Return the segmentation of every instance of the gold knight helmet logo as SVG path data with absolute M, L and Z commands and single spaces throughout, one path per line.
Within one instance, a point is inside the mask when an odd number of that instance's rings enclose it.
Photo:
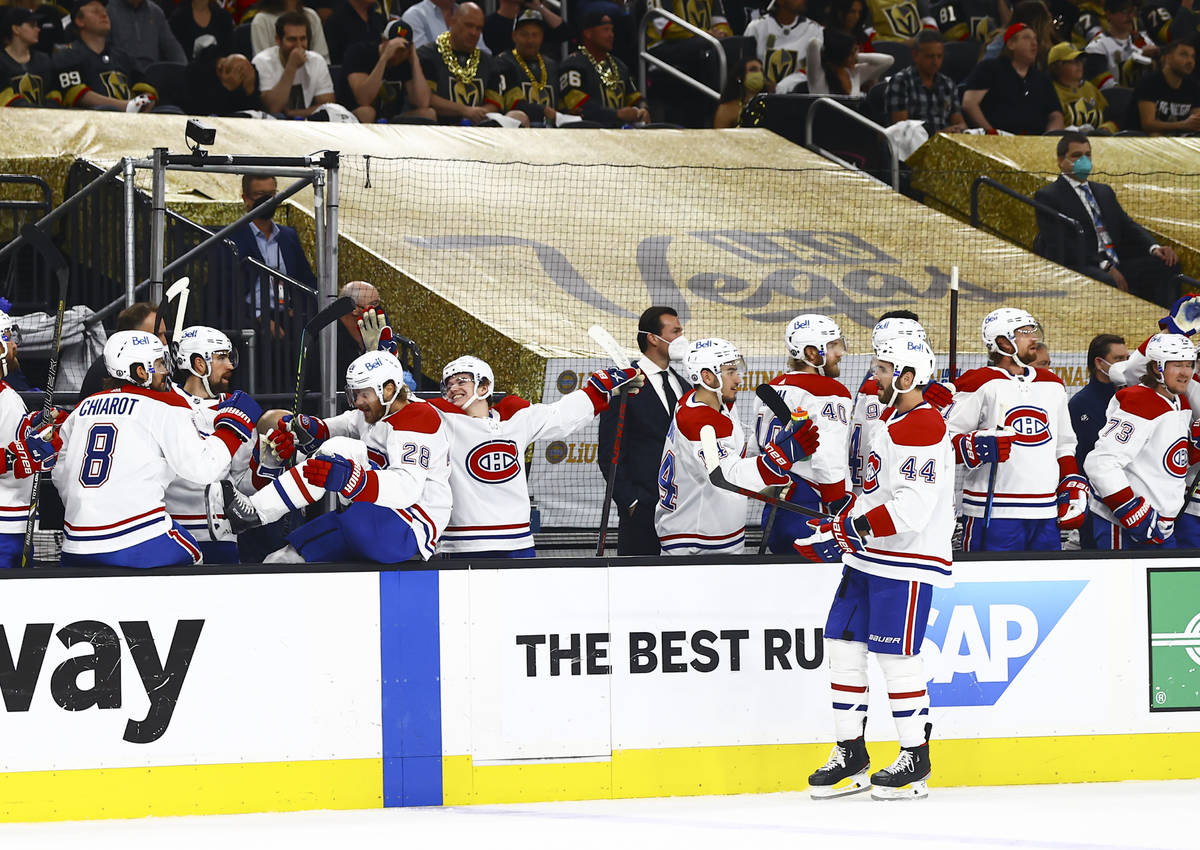
M 626 92 L 624 80 L 618 79 L 612 87 L 601 86 L 601 90 L 603 94 L 605 102 L 605 106 L 612 109 L 620 109 L 626 106 L 625 99 Z
M 530 82 L 523 82 L 520 87 L 522 92 L 523 99 L 533 104 L 537 104 L 542 106 L 553 107 L 550 85 L 540 85 Z
M 702 29 L 707 30 L 711 29 L 711 6 L 709 0 L 684 0 L 683 7 L 684 14 L 682 16 L 690 23 Z
M 777 83 L 792 73 L 797 69 L 797 55 L 794 50 L 779 49 L 770 52 L 767 58 L 767 68 L 766 73 L 767 79 Z
M 25 74 L 19 78 L 15 79 L 13 88 L 18 93 L 27 101 L 32 104 L 42 104 L 43 84 L 41 78 L 30 74 Z
M 130 100 L 130 92 L 127 79 L 123 72 L 114 70 L 100 72 L 100 77 L 110 97 L 121 100 Z
M 477 106 L 483 104 L 483 86 L 481 80 L 473 79 L 465 81 L 452 77 L 452 95 L 451 100 L 457 103 L 468 106 Z
M 915 4 L 910 1 L 885 8 L 886 13 L 893 30 L 898 36 L 911 37 L 919 33 L 921 29 L 921 22 L 919 13 Z

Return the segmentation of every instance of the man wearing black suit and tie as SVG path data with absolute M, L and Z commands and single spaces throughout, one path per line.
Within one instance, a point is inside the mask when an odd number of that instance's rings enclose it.
M 688 345 L 676 311 L 670 307 L 656 306 L 646 310 L 639 319 L 637 338 L 642 355 L 634 363 L 645 374 L 647 388 L 654 392 L 642 392 L 627 398 L 621 446 L 613 492 L 618 514 L 618 555 L 660 554 L 660 547 L 654 524 L 655 505 L 659 498 L 657 475 L 666 435 L 676 403 L 689 386 L 670 366 L 671 360 L 680 360 Z M 606 481 L 610 471 L 617 424 L 617 407 L 614 403 L 600 415 L 597 462 Z M 679 351 L 679 357 L 671 357 L 673 351 Z
M 1060 137 L 1057 147 L 1058 162 L 1061 173 L 1057 180 L 1034 193 L 1036 200 L 1080 222 L 1084 233 L 1080 235 L 1042 211 L 1037 211 L 1039 252 L 1047 258 L 1108 284 L 1169 309 L 1179 295 L 1178 257 L 1170 247 L 1158 245 L 1147 231 L 1126 214 L 1109 185 L 1088 181 L 1092 168 L 1090 141 L 1082 133 L 1068 132 Z

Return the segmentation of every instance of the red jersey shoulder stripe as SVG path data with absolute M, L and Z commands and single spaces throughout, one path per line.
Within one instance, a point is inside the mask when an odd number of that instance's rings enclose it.
M 700 432 L 704 425 L 710 425 L 714 428 L 718 439 L 730 436 L 733 432 L 733 423 L 729 417 L 694 399 L 694 393 L 688 392 L 675 410 L 675 423 L 679 432 L 688 439 L 696 442 L 700 441 Z
M 788 386 L 800 388 L 815 396 L 838 396 L 846 398 L 851 398 L 850 391 L 839 381 L 831 377 L 810 373 L 796 372 L 782 374 L 768 382 L 773 386 Z
M 384 418 L 394 430 L 434 434 L 441 426 L 441 419 L 434 407 L 423 401 L 410 401 L 404 408 Z

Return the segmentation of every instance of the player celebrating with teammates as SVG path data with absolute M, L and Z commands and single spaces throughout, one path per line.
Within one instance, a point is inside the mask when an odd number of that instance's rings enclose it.
M 352 361 L 346 372 L 346 396 L 353 409 L 326 420 L 306 415 L 284 417 L 268 438 L 281 458 L 300 462 L 249 498 L 238 492 L 231 481 L 222 481 L 225 511 L 235 534 L 278 519 L 321 498 L 326 491 L 338 494 L 348 509 L 319 516 L 287 535 L 287 545 L 268 556 L 264 563 L 316 562 L 351 559 L 388 564 L 432 556 L 451 513 L 451 492 L 449 484 L 449 433 L 434 406 L 409 395 L 400 361 L 387 351 L 370 351 Z
M 1048 551 L 1061 549 L 1059 529 L 1073 529 L 1081 526 L 1087 509 L 1088 483 L 1078 471 L 1074 454 L 1076 441 L 1069 414 L 1065 387 L 1061 379 L 1048 369 L 1031 367 L 1043 330 L 1030 313 L 1014 308 L 1000 308 L 989 313 L 982 323 L 982 337 L 989 354 L 990 365 L 963 373 L 955 383 L 957 393 L 946 415 L 958 460 L 966 466 L 962 508 L 964 519 L 964 548 L 968 551 Z
M 606 369 L 594 373 L 583 388 L 570 393 L 554 404 L 534 404 L 511 394 L 489 407 L 495 381 L 489 364 L 470 356 L 453 360 L 444 367 L 441 385 L 444 397 L 431 403 L 443 413 L 444 426 L 450 431 L 450 483 L 454 496 L 451 517 L 439 543 L 439 552 L 454 557 L 534 557 L 534 545 L 530 527 L 530 503 L 524 463 L 525 449 L 536 439 L 563 439 L 606 409 L 611 398 L 625 386 L 632 395 L 639 391 L 645 380 L 638 369 Z
M 165 504 L 166 488 L 178 477 L 203 486 L 227 476 L 232 458 L 251 437 L 262 408 L 242 391 L 235 392 L 217 406 L 211 435 L 202 435 L 195 425 L 191 405 L 170 389 L 163 345 L 155 335 L 141 331 L 115 332 L 105 344 L 103 355 L 112 388 L 86 398 L 69 416 L 61 429 L 62 451 L 51 475 L 66 507 L 62 564 L 150 567 L 201 563 L 202 553 L 193 537 L 170 517 Z
M 1142 349 L 1148 361 L 1140 383 L 1117 391 L 1106 412 L 1107 421 L 1084 465 L 1093 488 L 1092 509 L 1096 515 L 1095 532 L 1098 549 L 1175 548 L 1174 524 L 1185 503 L 1185 477 L 1191 464 L 1200 461 L 1200 447 L 1191 438 L 1193 413 L 1185 397 L 1195 371 L 1196 350 L 1185 335 L 1159 333 L 1150 338 Z
M 806 411 L 819 431 L 819 446 L 812 455 L 789 469 L 789 484 L 780 496 L 787 501 L 817 510 L 823 505 L 835 513 L 846 505 L 847 453 L 847 431 L 850 412 L 850 394 L 842 383 L 836 380 L 840 373 L 839 362 L 845 352 L 844 340 L 838 324 L 824 315 L 800 314 L 787 325 L 785 342 L 789 355 L 787 371 L 768 382 L 782 397 L 789 409 Z M 763 515 L 763 528 L 770 526 L 769 549 L 776 554 L 790 552 L 793 539 L 810 535 L 811 530 L 800 515 L 788 512 L 778 512 L 773 523 L 767 518 L 772 508 L 765 508 Z M 760 451 L 777 436 L 783 425 L 760 400 L 755 433 Z
M 954 452 L 943 416 L 922 398 L 921 390 L 935 374 L 935 358 L 927 343 L 909 336 L 884 340 L 876 350 L 875 377 L 885 409 L 869 447 L 861 499 L 828 521 L 812 520 L 816 533 L 796 542 L 796 547 L 808 560 L 844 563 L 843 577 L 825 625 L 825 643 L 829 664 L 837 742 L 827 763 L 808 778 L 813 797 L 834 797 L 866 790 L 870 763 L 865 743 L 868 655 L 873 653 L 883 672 L 902 751 L 892 765 L 869 776 L 872 796 L 882 799 L 926 796 L 930 770 L 928 709 L 925 669 L 919 653 L 928 619 L 932 587 L 952 585 L 951 538 L 954 526 Z
M 758 491 L 767 486 L 788 483 L 788 472 L 795 463 L 811 456 L 820 444 L 817 429 L 811 419 L 802 419 L 766 444 L 761 456 L 746 458 L 747 441 L 742 426 L 732 411 L 745 363 L 736 347 L 725 339 L 711 338 L 693 341 L 683 361 L 684 372 L 694 389 L 680 399 L 667 433 L 658 478 L 660 498 L 655 508 L 655 524 L 664 554 L 741 554 L 744 549 L 746 497 L 716 487 L 709 481 L 701 441 L 701 431 L 705 426 L 714 428 L 720 455 L 719 464 L 727 479 L 735 485 Z

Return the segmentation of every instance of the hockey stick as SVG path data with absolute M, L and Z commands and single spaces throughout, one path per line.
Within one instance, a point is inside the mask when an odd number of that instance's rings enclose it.
M 781 509 L 814 519 L 831 520 L 829 515 L 745 488 L 733 484 L 727 480 L 719 464 L 720 457 L 715 430 L 711 425 L 704 425 L 700 432 L 702 452 L 711 483 L 720 488 L 769 505 L 776 505 Z
M 627 390 L 623 388 L 618 391 L 617 406 L 617 419 L 612 458 L 605 493 L 598 533 L 597 557 L 603 557 L 606 547 L 607 532 L 623 433 L 624 422 L 627 404 Z M 592 325 L 588 330 L 589 337 L 600 346 L 619 368 L 626 369 L 630 367 L 630 359 L 608 331 L 599 325 Z
M 756 395 L 768 408 L 781 423 L 789 421 L 793 426 L 800 418 L 798 414 L 793 414 L 788 408 L 781 395 L 770 384 L 761 384 L 756 389 Z M 771 506 L 767 522 L 764 528 L 758 551 L 759 556 L 765 554 L 771 532 L 776 519 L 778 508 L 777 504 Z
M 331 303 L 319 312 L 316 316 L 303 326 L 300 337 L 295 389 L 292 411 L 294 416 L 299 415 L 303 399 L 309 340 L 327 326 L 355 309 L 355 300 L 349 296 L 342 296 Z
M 959 270 L 957 266 L 952 266 L 950 279 L 949 328 L 948 375 L 948 381 L 953 382 L 956 377 L 958 308 L 959 286 Z
M 21 229 L 21 234 L 54 272 L 58 287 L 58 297 L 53 348 L 53 352 L 48 363 L 42 415 L 44 421 L 53 422 L 53 397 L 62 345 L 63 327 L 69 277 L 66 259 L 46 233 L 32 224 L 26 224 Z M 31 566 L 33 534 L 40 492 L 41 476 L 40 472 L 34 474 L 31 486 L 29 514 L 27 518 L 21 560 L 22 569 Z
M 177 299 L 173 320 L 172 333 L 168 343 L 168 349 L 172 362 L 168 367 L 169 372 L 174 372 L 175 360 L 186 319 L 186 313 L 190 292 L 190 278 L 186 276 L 180 278 L 166 290 L 165 299 L 168 303 Z

